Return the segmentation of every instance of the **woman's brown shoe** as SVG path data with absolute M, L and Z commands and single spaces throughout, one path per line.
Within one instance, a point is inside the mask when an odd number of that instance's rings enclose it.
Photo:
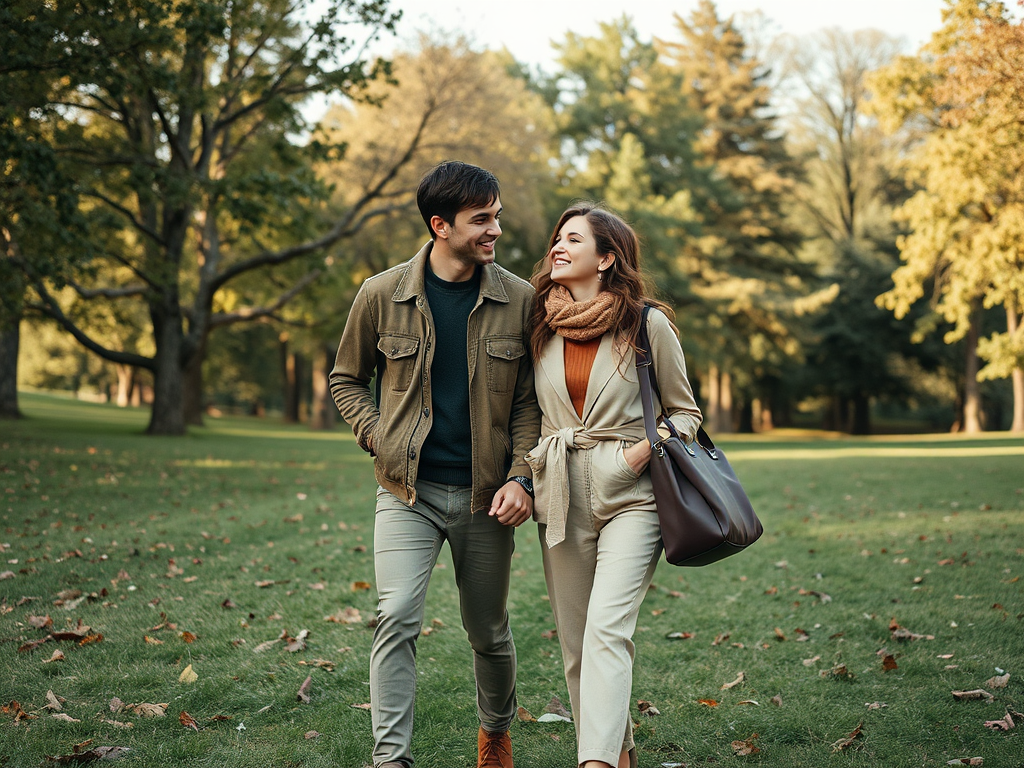
M 508 731 L 489 733 L 481 727 L 478 732 L 478 759 L 477 768 L 513 768 L 512 749 L 510 737 Z

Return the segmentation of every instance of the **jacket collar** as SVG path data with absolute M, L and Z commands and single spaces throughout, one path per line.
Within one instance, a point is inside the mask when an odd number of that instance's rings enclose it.
M 402 302 L 414 299 L 420 296 L 425 296 L 425 273 L 429 256 L 434 242 L 430 239 L 419 251 L 409 263 L 409 267 L 400 281 L 392 298 L 396 302 Z M 509 303 L 509 298 L 504 286 L 503 279 L 497 266 L 492 263 L 483 266 L 481 274 L 480 297 L 503 303 Z

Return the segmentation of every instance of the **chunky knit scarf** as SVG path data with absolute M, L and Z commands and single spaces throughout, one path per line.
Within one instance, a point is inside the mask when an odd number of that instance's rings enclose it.
M 611 328 L 615 321 L 614 310 L 614 295 L 609 291 L 601 291 L 593 299 L 575 303 L 569 290 L 563 286 L 555 285 L 549 293 L 545 301 L 546 321 L 556 334 L 574 341 L 586 341 L 601 336 Z

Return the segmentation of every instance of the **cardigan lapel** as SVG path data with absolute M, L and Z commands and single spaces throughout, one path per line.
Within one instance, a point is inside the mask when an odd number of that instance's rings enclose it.
M 617 374 L 619 364 L 625 365 L 615 347 L 615 333 L 610 331 L 605 333 L 601 341 L 590 375 L 583 411 L 583 422 L 589 422 L 597 402 L 613 377 Z
M 576 421 L 582 423 L 577 414 L 568 391 L 566 383 L 564 356 L 564 339 L 556 333 L 545 346 L 538 365 L 549 382 L 555 394 Z

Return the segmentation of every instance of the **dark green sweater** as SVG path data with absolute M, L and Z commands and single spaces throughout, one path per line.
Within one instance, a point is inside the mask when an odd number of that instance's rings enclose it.
M 430 371 L 432 396 L 431 409 L 434 421 L 421 450 L 418 472 L 419 479 L 448 484 L 468 486 L 472 484 L 470 410 L 467 343 L 468 318 L 478 299 L 480 283 L 479 267 L 471 280 L 455 283 L 442 280 L 431 271 L 428 263 L 425 282 L 427 298 L 435 328 L 434 353 Z

